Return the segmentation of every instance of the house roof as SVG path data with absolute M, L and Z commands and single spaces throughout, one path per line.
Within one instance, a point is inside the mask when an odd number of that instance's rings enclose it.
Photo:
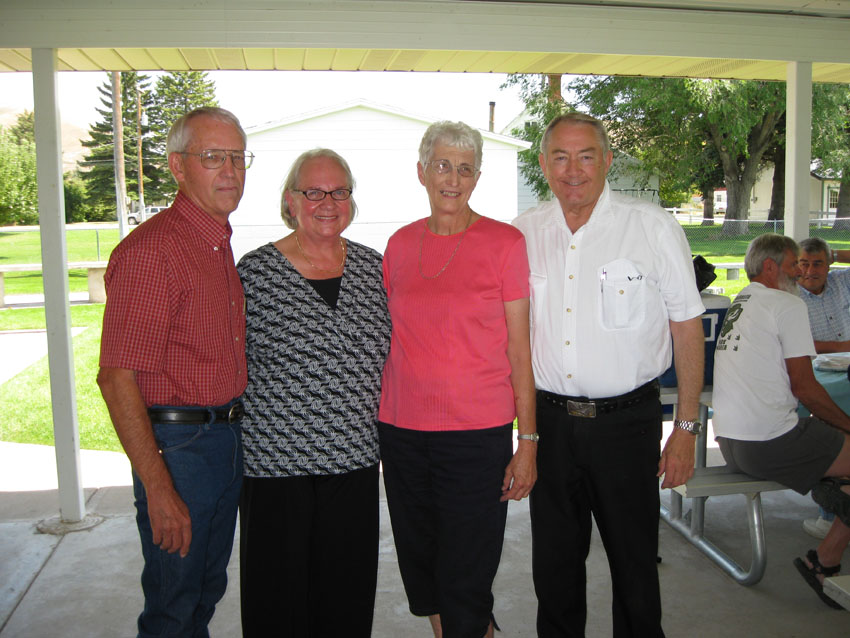
M 322 2 L 250 0 L 230 4 L 215 0 L 148 0 L 144 5 L 128 0 L 4 0 L 0 24 L 0 71 L 31 71 L 31 48 L 57 49 L 60 70 L 353 70 L 592 74 L 786 80 L 787 61 L 811 62 L 814 82 L 850 82 L 850 2 L 842 0 L 518 0 L 326 0 Z
M 439 120 L 422 115 L 415 114 L 393 106 L 381 104 L 363 99 L 356 99 L 344 103 L 317 109 L 294 115 L 286 118 L 249 127 L 245 129 L 247 135 L 249 136 L 297 123 L 353 109 L 365 109 L 378 112 L 419 122 L 427 126 Z M 505 135 L 479 129 L 480 134 L 485 139 L 515 147 L 519 149 L 526 149 L 532 147 L 529 142 Z

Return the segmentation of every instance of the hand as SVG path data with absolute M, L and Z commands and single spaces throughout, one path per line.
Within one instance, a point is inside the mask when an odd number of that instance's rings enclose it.
M 672 488 L 686 483 L 694 473 L 695 445 L 696 435 L 679 428 L 674 428 L 665 445 L 660 458 L 657 477 L 665 476 L 661 488 Z
M 519 440 L 517 449 L 505 471 L 500 502 L 504 502 L 510 499 L 519 501 L 527 496 L 533 487 L 537 477 L 536 462 L 537 443 L 529 441 Z
M 189 551 L 192 537 L 191 520 L 188 508 L 173 487 L 169 486 L 164 488 L 146 489 L 148 504 L 148 513 L 152 529 L 152 535 L 153 543 L 169 553 L 179 552 L 181 557 L 185 557 Z

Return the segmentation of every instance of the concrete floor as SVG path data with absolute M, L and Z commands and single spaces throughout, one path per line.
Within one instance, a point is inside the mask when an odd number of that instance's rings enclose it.
M 106 452 L 82 454 L 88 511 L 105 516 L 105 521 L 93 529 L 58 537 L 36 533 L 36 522 L 57 515 L 54 467 L 51 448 L 0 443 L 0 638 L 128 638 L 135 635 L 135 618 L 143 603 L 139 583 L 141 561 L 125 456 Z M 662 521 L 660 528 L 661 563 L 659 567 L 664 609 L 664 627 L 669 637 L 845 637 L 850 635 L 850 613 L 828 609 L 802 581 L 790 561 L 817 543 L 802 531 L 800 521 L 817 513 L 809 498 L 787 491 L 763 495 L 769 564 L 763 581 L 750 589 L 736 584 Z M 526 502 L 510 504 L 503 556 L 495 587 L 495 613 L 505 638 L 534 636 L 535 602 L 531 578 L 528 507 Z M 382 502 L 379 578 L 373 637 L 387 638 L 431 636 L 427 621 L 410 616 L 399 577 L 386 505 Z M 720 547 L 743 562 L 748 559 L 747 532 L 743 497 L 713 497 L 706 507 L 706 535 L 724 541 Z M 588 565 L 588 636 L 611 636 L 610 583 L 602 545 L 595 535 Z M 216 637 L 240 636 L 238 576 L 238 557 L 235 549 L 230 568 L 230 586 L 214 617 L 210 632 Z

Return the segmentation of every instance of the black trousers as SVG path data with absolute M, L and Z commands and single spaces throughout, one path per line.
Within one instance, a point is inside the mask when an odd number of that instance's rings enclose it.
M 241 618 L 244 638 L 335 638 L 341 636 L 368 638 L 371 634 L 377 579 L 378 542 L 379 538 L 378 470 L 375 466 L 339 475 L 268 478 L 244 477 L 240 508 Z
M 428 432 L 400 428 L 378 422 L 386 491 L 400 570 L 411 612 L 418 616 L 440 614 L 444 638 L 481 638 L 487 631 L 493 607 L 492 585 L 500 561 L 508 504 L 499 502 L 505 469 L 512 456 L 512 425 L 472 431 Z
M 530 498 L 533 550 L 533 576 L 538 602 L 537 630 L 541 638 L 584 637 L 586 618 L 586 581 L 585 562 L 589 552 L 591 532 L 591 513 L 596 522 L 608 557 L 613 587 L 613 637 L 662 638 L 660 594 L 656 559 L 658 546 L 659 498 L 657 467 L 660 454 L 661 407 L 658 401 L 651 398 L 635 407 L 594 418 L 572 417 L 565 408 L 554 405 L 537 394 L 537 424 L 540 437 L 538 448 L 538 479 Z

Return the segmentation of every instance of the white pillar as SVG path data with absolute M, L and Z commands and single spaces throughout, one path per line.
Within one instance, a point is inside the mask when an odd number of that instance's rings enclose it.
M 785 209 L 785 234 L 799 241 L 809 236 L 809 202 L 811 150 L 812 86 L 812 62 L 789 62 L 787 70 L 786 99 L 786 160 Z
M 79 522 L 86 516 L 80 469 L 79 438 L 71 334 L 63 185 L 61 135 L 58 100 L 57 53 L 55 49 L 32 49 L 33 84 L 39 214 L 51 393 L 59 492 L 60 516 L 64 522 Z

